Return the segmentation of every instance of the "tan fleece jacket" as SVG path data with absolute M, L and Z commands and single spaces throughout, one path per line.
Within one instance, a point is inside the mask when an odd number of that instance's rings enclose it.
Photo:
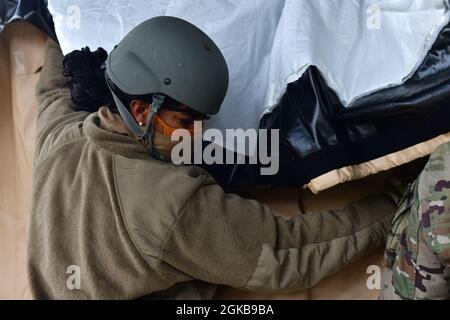
M 56 298 L 75 299 L 93 298 L 130 299 L 143 297 L 212 298 L 216 283 L 249 290 L 284 291 L 304 289 L 312 286 L 324 277 L 342 268 L 359 257 L 368 253 L 384 243 L 396 202 L 390 197 L 382 194 L 369 197 L 344 209 L 299 216 L 289 220 L 277 217 L 270 208 L 256 201 L 225 193 L 209 174 L 197 167 L 177 166 L 151 158 L 139 142 L 104 125 L 100 128 L 98 113 L 74 112 L 71 108 L 70 92 L 62 73 L 62 54 L 55 42 L 49 41 L 45 62 L 37 89 L 39 108 L 36 150 L 34 162 L 33 199 L 29 246 L 29 276 L 34 297 L 48 299 Z

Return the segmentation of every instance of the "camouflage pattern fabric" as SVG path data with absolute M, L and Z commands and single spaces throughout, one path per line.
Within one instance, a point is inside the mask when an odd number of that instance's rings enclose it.
M 386 266 L 383 276 L 383 285 L 380 295 L 380 299 L 450 299 L 450 156 L 450 143 L 444 143 L 431 156 L 427 164 L 417 180 L 409 186 L 399 203 L 397 213 L 392 223 L 386 249 L 384 262 Z

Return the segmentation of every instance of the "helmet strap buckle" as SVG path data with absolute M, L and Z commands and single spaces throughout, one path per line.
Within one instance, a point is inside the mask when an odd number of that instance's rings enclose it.
M 162 107 L 163 101 L 164 103 L 165 96 L 160 94 L 153 94 L 151 108 L 150 112 L 147 117 L 147 124 L 143 134 L 139 136 L 139 140 L 143 142 L 148 146 L 150 154 L 161 160 L 164 158 L 154 149 L 152 141 L 153 131 L 153 120 L 156 115 Z
M 158 113 L 162 106 L 164 102 L 165 98 L 165 96 L 160 94 L 153 94 L 152 98 L 152 102 L 151 106 L 152 110 L 155 114 Z

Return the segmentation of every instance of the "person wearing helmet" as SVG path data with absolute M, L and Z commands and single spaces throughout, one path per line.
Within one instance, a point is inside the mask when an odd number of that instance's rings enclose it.
M 175 17 L 157 17 L 139 25 L 127 35 L 111 53 L 106 62 L 106 81 L 122 118 L 130 130 L 141 140 L 147 144 L 152 154 L 157 157 L 161 156 L 153 147 L 152 142 L 153 128 L 153 117 L 157 117 L 160 123 L 165 123 L 157 116 L 167 96 L 201 115 L 215 115 L 218 111 L 227 91 L 228 83 L 228 70 L 224 57 L 213 41 L 204 33 L 193 25 Z M 143 112 L 141 105 L 132 103 L 129 107 L 124 105 L 116 93 L 117 91 L 136 96 L 152 94 L 152 104 Z M 143 132 L 137 123 L 145 123 L 146 127 Z M 171 111 L 177 111 L 176 107 L 172 107 Z
M 385 242 L 397 199 L 396 191 L 372 195 L 343 209 L 300 215 L 287 221 L 267 206 L 224 191 L 210 174 L 196 166 L 176 166 L 170 162 L 170 133 L 181 128 L 194 135 L 193 122 L 217 113 L 227 92 L 228 72 L 224 57 L 211 39 L 194 25 L 175 17 L 156 17 L 143 22 L 130 32 L 108 56 L 104 65 L 101 51 L 87 60 L 81 51 L 81 69 L 74 68 L 69 59 L 65 60 L 58 45 L 50 39 L 36 92 L 39 107 L 35 155 L 33 165 L 33 205 L 30 227 L 28 269 L 33 297 L 40 299 L 108 299 L 169 298 L 211 299 L 218 285 L 257 291 L 292 291 L 311 287 L 323 278 L 376 249 Z M 81 84 L 73 80 L 87 74 L 83 68 L 92 64 L 97 68 L 93 75 L 94 82 Z M 87 99 L 78 99 L 77 92 L 85 92 Z M 91 111 L 86 105 L 98 108 Z M 71 76 L 69 83 L 64 74 Z

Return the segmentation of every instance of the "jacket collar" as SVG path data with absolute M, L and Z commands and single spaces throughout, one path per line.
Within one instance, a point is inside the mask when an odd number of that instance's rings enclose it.
M 86 118 L 84 122 L 84 131 L 87 137 L 92 143 L 100 148 L 115 154 L 119 154 L 127 157 L 136 158 L 146 158 L 155 159 L 149 155 L 146 147 L 139 142 L 128 130 L 124 124 L 120 124 L 121 119 L 113 116 L 109 112 L 111 111 L 102 109 L 103 107 L 97 112 L 93 113 Z

